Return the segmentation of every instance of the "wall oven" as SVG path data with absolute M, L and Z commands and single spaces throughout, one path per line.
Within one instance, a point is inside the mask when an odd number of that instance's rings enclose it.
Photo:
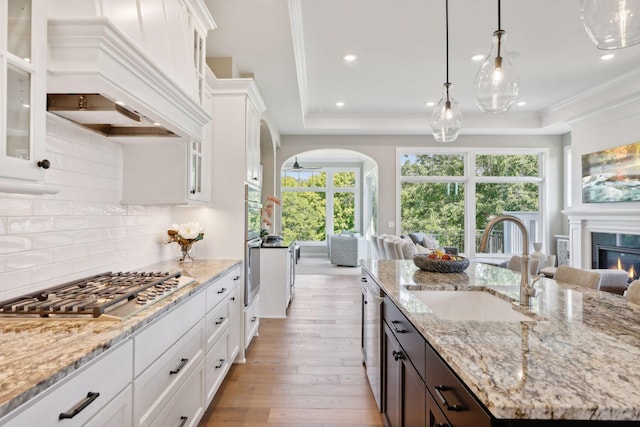
M 261 195 L 260 188 L 245 184 L 245 252 L 244 256 L 245 272 L 244 300 L 245 306 L 248 306 L 259 292 L 260 284 L 260 252 L 261 240 L 260 236 L 261 230 Z

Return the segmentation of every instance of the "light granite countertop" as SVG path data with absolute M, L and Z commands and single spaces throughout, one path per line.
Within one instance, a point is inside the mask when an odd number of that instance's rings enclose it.
M 181 271 L 183 275 L 194 277 L 197 281 L 149 307 L 123 322 L 118 320 L 81 319 L 14 319 L 0 318 L 0 417 L 32 398 L 120 342 L 126 339 L 135 332 L 199 291 L 201 287 L 223 275 L 235 266 L 241 264 L 240 260 L 198 260 L 191 263 L 179 263 L 175 261 L 168 261 L 142 267 L 136 271 L 161 271 L 172 272 Z
M 640 420 L 640 307 L 630 304 L 622 296 L 560 283 L 542 278 L 537 286 L 541 291 L 530 308 L 514 305 L 518 310 L 532 315 L 532 322 L 506 322 L 450 321 L 440 319 L 409 290 L 484 290 L 513 301 L 519 298 L 519 274 L 506 269 L 473 262 L 464 273 L 447 274 L 426 272 L 418 269 L 410 260 L 364 260 L 364 268 L 375 277 L 382 289 L 404 313 L 425 338 L 491 413 L 497 419 Z

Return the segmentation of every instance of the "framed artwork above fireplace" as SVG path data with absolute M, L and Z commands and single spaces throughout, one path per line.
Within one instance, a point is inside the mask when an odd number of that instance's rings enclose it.
M 592 153 L 582 155 L 582 203 L 591 203 L 628 202 L 640 201 L 640 141 L 632 144 L 612 148 Z

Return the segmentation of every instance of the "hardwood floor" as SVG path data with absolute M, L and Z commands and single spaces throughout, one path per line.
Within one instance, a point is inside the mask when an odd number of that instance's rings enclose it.
M 199 427 L 270 426 L 326 427 L 335 426 L 383 426 L 367 381 L 361 357 L 360 340 L 361 293 L 359 275 L 298 275 L 296 279 L 296 294 L 288 310 L 288 319 L 261 319 L 259 336 L 255 338 L 248 351 L 246 364 L 234 365 L 200 423 Z

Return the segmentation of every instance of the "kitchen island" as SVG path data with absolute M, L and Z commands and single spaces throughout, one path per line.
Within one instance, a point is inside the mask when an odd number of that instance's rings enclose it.
M 465 272 L 449 274 L 424 272 L 407 260 L 364 260 L 364 271 L 378 284 L 385 295 L 401 313 L 427 342 L 427 365 L 430 351 L 435 351 L 490 415 L 491 425 L 551 425 L 551 420 L 589 420 L 608 425 L 607 421 L 621 421 L 623 425 L 637 425 L 640 420 L 640 308 L 631 305 L 621 296 L 559 283 L 543 277 L 536 286 L 541 290 L 530 307 L 512 306 L 518 311 L 528 316 L 530 320 L 513 322 L 445 320 L 439 317 L 411 291 L 420 290 L 474 290 L 485 291 L 511 301 L 518 299 L 520 275 L 507 269 L 472 262 Z M 511 423 L 505 420 L 542 420 L 537 423 Z
M 115 348 L 121 349 L 128 345 L 129 339 L 144 330 L 149 330 L 150 325 L 159 323 L 179 307 L 201 307 L 205 313 L 205 299 L 213 301 L 209 294 L 224 296 L 230 287 L 215 289 L 217 282 L 225 283 L 230 272 L 234 275 L 229 281 L 236 278 L 241 264 L 239 260 L 200 260 L 190 263 L 179 263 L 172 260 L 143 267 L 138 271 L 153 271 L 180 272 L 195 279 L 194 283 L 183 288 L 150 306 L 124 321 L 92 319 L 14 318 L 0 318 L 0 414 L 0 418 L 22 405 L 38 398 L 40 394 L 64 382 L 76 373 Z M 151 343 L 161 343 L 172 331 L 164 324 L 164 334 L 149 337 Z M 122 367 L 131 382 L 131 366 L 127 369 L 126 365 Z M 153 360 L 161 354 L 150 354 L 148 359 Z M 209 293 L 209 287 L 216 291 Z M 115 372 L 106 375 L 120 375 Z M 199 321 L 194 314 L 194 322 Z M 182 318 L 185 324 L 189 320 Z M 0 422 L 3 426 L 4 417 Z

